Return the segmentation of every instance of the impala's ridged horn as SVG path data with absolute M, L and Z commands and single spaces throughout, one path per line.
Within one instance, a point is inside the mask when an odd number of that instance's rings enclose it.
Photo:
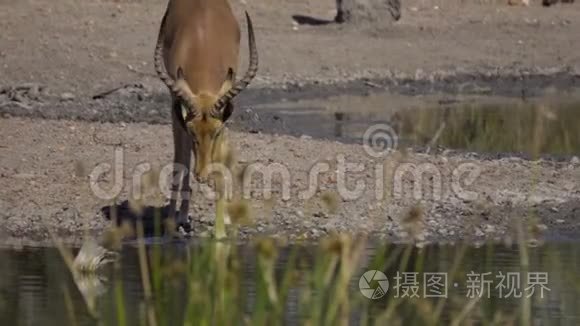
M 248 37 L 249 50 L 250 54 L 248 70 L 243 78 L 235 83 L 231 89 L 216 101 L 211 111 L 211 115 L 215 118 L 221 119 L 224 107 L 227 102 L 230 101 L 248 86 L 257 73 L 258 67 L 258 53 L 255 40 L 253 25 L 249 15 L 246 11 L 245 13 L 247 21 Z
M 194 96 L 187 85 L 181 66 L 177 70 L 177 80 L 172 79 L 167 72 L 163 60 L 163 40 L 160 32 L 155 50 L 154 63 L 156 71 L 159 77 L 174 95 L 180 99 L 184 103 L 188 113 L 188 120 L 197 116 L 197 111 L 194 104 Z M 164 20 L 162 23 L 161 30 L 164 28 Z M 180 119 L 182 114 L 177 114 Z

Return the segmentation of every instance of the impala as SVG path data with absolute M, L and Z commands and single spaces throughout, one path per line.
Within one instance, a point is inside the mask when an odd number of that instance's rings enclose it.
M 172 124 L 174 144 L 174 166 L 183 168 L 174 170 L 169 209 L 169 216 L 173 218 L 178 226 L 188 227 L 188 213 L 191 194 L 190 177 L 191 156 L 193 152 L 195 158 L 194 177 L 198 182 L 205 183 L 208 179 L 208 167 L 219 160 L 220 153 L 227 144 L 224 131 L 226 122 L 234 110 L 232 100 L 247 87 L 258 71 L 258 55 L 256 47 L 252 22 L 246 11 L 248 35 L 249 54 L 249 66 L 243 78 L 236 82 L 240 41 L 240 27 L 227 0 L 170 0 L 160 26 L 154 58 L 155 68 L 159 77 L 169 89 L 172 97 Z M 181 187 L 181 198 L 180 210 L 176 212 L 177 194 Z

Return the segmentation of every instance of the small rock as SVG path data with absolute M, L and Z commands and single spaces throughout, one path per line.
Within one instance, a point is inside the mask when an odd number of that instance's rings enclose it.
M 548 227 L 544 224 L 539 224 L 536 226 L 539 231 L 544 231 L 548 229 Z
M 34 174 L 26 173 L 19 173 L 12 176 L 17 179 L 31 179 L 35 177 L 35 175 Z
M 563 219 L 558 219 L 554 221 L 557 222 L 555 223 L 561 224 L 565 222 L 565 220 Z
M 575 156 L 571 158 L 570 163 L 574 165 L 576 165 L 580 164 L 580 158 L 579 158 L 576 156 Z
M 493 225 L 487 224 L 485 227 L 485 232 L 488 233 L 492 233 L 496 231 L 495 227 Z
M 475 234 L 478 237 L 483 237 L 485 235 L 481 229 L 477 228 L 476 227 Z
M 317 212 L 313 214 L 314 217 L 321 218 L 325 218 L 327 217 L 325 213 L 323 212 Z
M 60 96 L 61 101 L 70 101 L 75 99 L 75 95 L 69 92 L 64 92 L 66 93 L 62 93 Z

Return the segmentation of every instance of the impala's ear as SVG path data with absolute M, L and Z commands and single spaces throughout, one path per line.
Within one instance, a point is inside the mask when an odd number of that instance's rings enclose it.
M 185 130 L 187 130 L 186 121 L 186 116 L 187 114 L 185 109 L 179 102 L 173 104 L 173 109 L 175 116 L 177 119 L 179 123 L 184 129 Z
M 226 80 L 228 80 L 232 83 L 234 82 L 235 76 L 233 68 L 230 67 L 228 70 L 226 78 Z
M 177 72 L 177 77 L 178 81 L 180 79 L 184 79 L 184 75 L 183 70 L 181 67 L 178 67 Z

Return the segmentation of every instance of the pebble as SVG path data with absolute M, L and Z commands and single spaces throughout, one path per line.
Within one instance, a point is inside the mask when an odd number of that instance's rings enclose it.
M 549 228 L 544 224 L 538 224 L 537 226 L 538 230 L 543 231 L 547 230 Z
M 312 229 L 311 231 L 312 237 L 317 238 L 320 236 L 321 233 L 322 232 L 317 229 Z
M 325 218 L 327 217 L 325 213 L 323 212 L 317 212 L 313 214 L 314 217 L 321 218 Z
M 496 231 L 496 228 L 492 225 L 489 224 L 485 225 L 485 232 L 488 233 L 492 233 Z
M 30 179 L 35 178 L 35 176 L 34 174 L 26 173 L 19 173 L 14 175 L 13 174 L 13 178 L 20 179 Z
M 69 92 L 65 92 L 60 95 L 60 99 L 63 101 L 70 101 L 75 99 L 75 95 Z

